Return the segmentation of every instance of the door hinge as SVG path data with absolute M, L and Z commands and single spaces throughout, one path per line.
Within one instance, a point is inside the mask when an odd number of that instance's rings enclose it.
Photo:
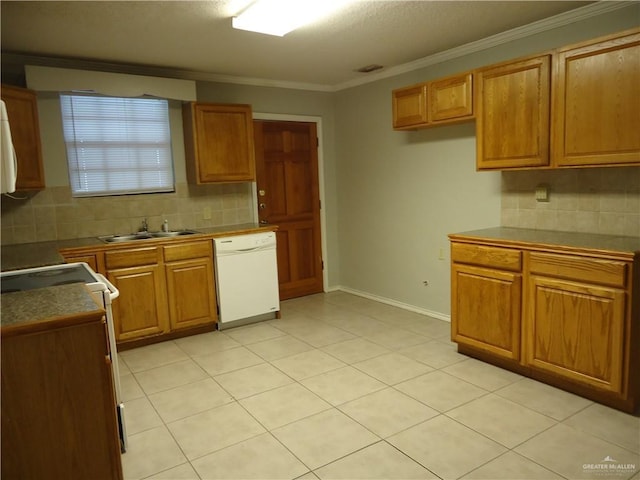
M 319 147 L 319 139 L 320 138 L 316 137 L 316 147 Z
M 324 262 L 325 261 L 321 260 L 321 269 L 324 270 Z
M 319 208 L 321 211 L 322 207 L 321 200 L 319 200 Z

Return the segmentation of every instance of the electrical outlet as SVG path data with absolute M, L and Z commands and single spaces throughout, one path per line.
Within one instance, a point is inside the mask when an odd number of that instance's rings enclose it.
M 543 185 L 538 185 L 535 190 L 535 198 L 537 202 L 549 202 L 549 188 L 547 185 L 541 184 Z
M 207 206 L 203 208 L 203 219 L 208 220 L 210 220 L 212 217 L 211 208 Z

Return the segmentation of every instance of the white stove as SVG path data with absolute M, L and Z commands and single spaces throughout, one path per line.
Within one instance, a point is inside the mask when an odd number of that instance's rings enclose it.
M 2 293 L 16 292 L 76 283 L 81 283 L 85 284 L 94 297 L 100 301 L 106 313 L 106 319 L 110 350 L 111 361 L 116 399 L 118 425 L 122 452 L 126 451 L 127 444 L 124 413 L 124 407 L 119 377 L 119 370 L 111 303 L 120 295 L 118 289 L 102 275 L 94 271 L 84 262 L 63 264 L 10 271 L 0 273 L 0 289 Z

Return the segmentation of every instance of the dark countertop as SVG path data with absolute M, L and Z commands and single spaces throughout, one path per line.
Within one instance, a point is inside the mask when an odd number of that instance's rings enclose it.
M 28 324 L 43 323 L 50 321 L 80 316 L 88 313 L 103 312 L 85 285 L 78 283 L 31 290 L 27 291 L 7 293 L 2 294 L 0 325 L 4 329 L 8 327 L 24 326 Z
M 20 244 L 2 246 L 0 250 L 0 271 L 6 271 L 59 264 L 64 263 L 64 259 L 59 252 L 64 249 L 87 248 L 94 247 L 98 248 L 119 247 L 129 246 L 144 242 L 140 240 L 133 242 L 123 242 L 111 245 L 106 244 L 96 237 Z M 250 223 L 230 225 L 197 229 L 198 233 L 188 238 L 196 238 L 201 235 L 205 235 L 213 237 L 267 231 L 273 231 L 278 226 Z M 148 242 L 167 241 L 167 238 L 160 238 L 143 241 Z
M 522 246 L 555 247 L 559 249 L 633 255 L 640 252 L 640 237 L 616 236 L 610 235 L 570 232 L 504 227 L 489 228 L 452 234 L 448 237 L 453 240 L 479 240 L 498 241 L 502 244 L 509 244 L 515 246 Z

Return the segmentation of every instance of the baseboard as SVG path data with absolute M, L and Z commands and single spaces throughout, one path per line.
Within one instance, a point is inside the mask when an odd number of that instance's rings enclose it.
M 445 321 L 450 322 L 451 320 L 450 315 L 425 309 L 384 297 L 379 296 L 343 286 L 334 286 L 326 290 L 328 292 L 341 291 L 362 297 L 413 312 Z

